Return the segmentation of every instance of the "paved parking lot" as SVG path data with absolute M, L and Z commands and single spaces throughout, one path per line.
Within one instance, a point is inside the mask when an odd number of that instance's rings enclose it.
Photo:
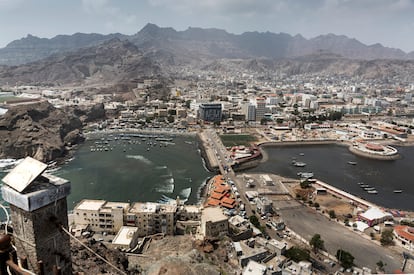
M 391 273 L 396 270 L 401 268 L 402 260 L 402 256 L 391 250 L 383 247 L 348 229 L 334 221 L 330 220 L 315 210 L 305 206 L 293 199 L 291 200 L 274 200 L 274 208 L 279 209 L 277 212 L 283 219 L 288 227 L 304 238 L 309 241 L 314 234 L 320 234 L 325 243 L 326 248 L 330 254 L 334 255 L 338 249 L 342 249 L 351 253 L 355 258 L 354 263 L 360 267 L 368 267 L 375 271 L 376 263 L 381 260 L 386 264 L 386 273 Z

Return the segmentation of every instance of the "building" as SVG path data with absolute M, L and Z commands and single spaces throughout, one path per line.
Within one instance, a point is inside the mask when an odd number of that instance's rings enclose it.
M 148 202 L 143 203 L 141 202 L 137 202 L 130 208 L 128 212 L 127 217 L 128 224 L 131 224 L 132 219 L 138 228 L 138 236 L 145 236 L 158 233 L 161 233 L 169 235 L 173 235 L 175 231 L 175 226 L 177 207 L 176 205 L 154 203 Z
M 264 118 L 266 111 L 266 99 L 264 98 L 256 98 L 256 116 L 255 120 L 258 121 L 259 121 Z
M 199 119 L 204 120 L 202 121 L 216 122 L 220 122 L 222 118 L 222 104 L 218 103 L 203 103 L 199 105 Z
M 248 121 L 255 121 L 256 119 L 256 106 L 250 103 L 246 103 L 242 105 L 242 112 L 245 116 L 245 120 Z
M 265 215 L 265 214 L 273 212 L 272 211 L 272 207 L 273 205 L 272 200 L 271 200 L 266 197 L 258 197 L 256 201 L 257 207 L 257 211 L 259 211 L 261 215 Z
M 138 227 L 122 226 L 115 237 L 112 241 L 112 245 L 115 249 L 115 247 L 119 249 L 130 249 L 136 247 L 138 243 Z
M 261 175 L 261 179 L 262 179 L 264 185 L 269 186 L 270 186 L 274 185 L 273 181 L 271 177 L 269 175 L 265 174 L 266 175 Z
M 129 203 L 115 202 L 107 202 L 103 200 L 83 200 L 74 207 L 74 223 L 77 225 L 88 225 L 91 230 L 97 232 L 117 233 L 124 224 L 124 217 L 129 207 Z
M 358 214 L 358 216 L 359 220 L 364 222 L 368 224 L 370 227 L 388 220 L 392 220 L 393 219 L 391 214 L 374 207 L 373 207 L 371 208 L 370 208 L 366 211 L 362 213 Z
M 29 265 L 36 274 L 53 274 L 53 268 L 60 268 L 62 274 L 72 274 L 72 266 L 69 236 L 65 232 L 68 228 L 68 220 L 67 197 L 70 193 L 70 182 L 64 179 L 44 173 L 48 165 L 28 157 L 19 164 L 8 174 L 3 179 L 4 184 L 1 189 L 3 199 L 10 204 L 11 219 L 13 224 L 13 234 L 16 240 L 20 240 L 15 242 L 17 255 L 20 259 L 25 258 L 29 261 Z M 38 264 L 39 260 L 43 262 L 44 271 L 41 271 Z
M 261 264 L 254 261 L 250 260 L 247 265 L 243 270 L 242 275 L 265 275 L 266 273 L 267 268 L 266 265 Z
M 222 210 L 218 207 L 209 207 L 204 209 L 203 209 L 201 217 L 201 234 L 206 238 L 217 238 L 224 235 L 227 235 L 228 231 L 228 218 L 224 215 Z
M 410 251 L 414 251 L 414 228 L 409 226 L 399 225 L 398 225 L 394 227 L 394 231 L 393 232 L 396 238 L 398 244 L 403 247 Z

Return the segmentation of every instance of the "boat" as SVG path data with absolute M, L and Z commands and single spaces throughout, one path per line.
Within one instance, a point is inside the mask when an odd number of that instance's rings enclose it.
M 375 189 L 375 187 L 367 187 L 363 189 L 366 191 L 376 190 Z
M 301 156 L 302 156 L 306 155 L 303 153 L 298 154 Z
M 355 165 L 358 163 L 354 161 L 348 161 L 347 163 L 351 165 Z
M 367 193 L 372 194 L 378 194 L 378 191 L 376 190 L 369 190 L 371 191 L 367 191 Z
M 398 190 L 393 190 L 394 193 L 401 193 L 404 191 L 400 189 L 396 189 Z
M 311 172 L 298 172 L 297 175 L 303 178 L 311 178 L 315 175 Z
M 294 162 L 293 165 L 297 167 L 305 167 L 306 165 L 306 163 L 302 162 Z
M 363 185 L 365 183 L 363 182 L 358 182 L 358 185 Z
M 368 188 L 371 186 L 367 184 L 361 184 L 360 187 L 363 188 Z

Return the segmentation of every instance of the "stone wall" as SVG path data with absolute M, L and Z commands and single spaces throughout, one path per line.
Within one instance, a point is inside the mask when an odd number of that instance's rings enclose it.
M 66 229 L 68 225 L 67 206 L 66 197 L 51 204 L 31 212 L 25 211 L 15 206 L 10 205 L 12 222 L 16 238 L 16 245 L 18 257 L 26 257 L 29 262 L 29 268 L 38 273 L 37 266 L 38 261 L 43 261 L 45 274 L 53 274 L 53 265 L 57 265 L 61 268 L 62 274 L 72 274 L 71 265 L 71 257 L 69 236 L 59 229 L 59 225 L 63 225 Z

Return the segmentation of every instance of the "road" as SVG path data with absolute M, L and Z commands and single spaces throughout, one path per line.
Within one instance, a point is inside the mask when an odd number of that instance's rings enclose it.
M 325 243 L 325 247 L 331 255 L 335 255 L 337 250 L 340 249 L 350 252 L 355 258 L 355 264 L 360 267 L 369 267 L 374 271 L 376 267 L 376 263 L 381 260 L 386 264 L 386 272 L 391 273 L 401 267 L 402 260 L 402 256 L 391 250 L 381 246 L 355 232 L 348 229 L 334 221 L 330 220 L 315 210 L 303 205 L 293 199 L 290 201 L 285 201 L 274 204 L 274 207 L 279 208 L 278 212 L 285 222 L 288 227 L 308 241 L 311 239 L 314 234 L 320 234 Z

